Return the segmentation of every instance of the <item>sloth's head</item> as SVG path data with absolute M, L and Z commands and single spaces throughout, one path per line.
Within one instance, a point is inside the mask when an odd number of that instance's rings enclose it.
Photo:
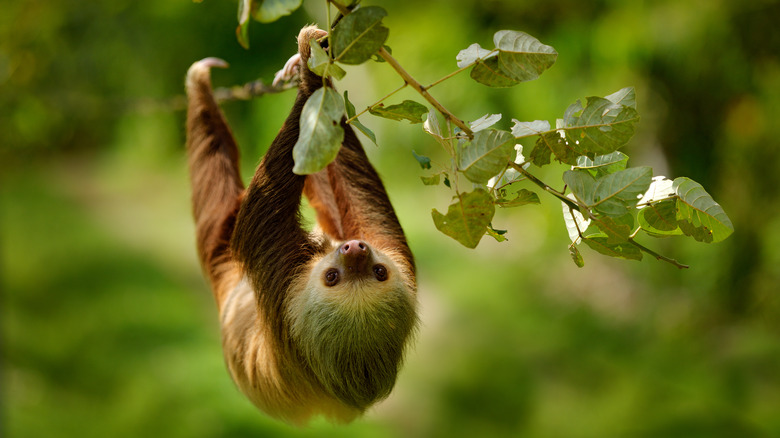
M 351 240 L 341 244 L 313 264 L 305 284 L 294 294 L 288 312 L 291 324 L 291 333 L 301 354 L 321 383 L 332 395 L 348 405 L 361 409 L 388 395 L 394 384 L 397 372 L 400 367 L 406 342 L 413 332 L 417 322 L 415 292 L 404 279 L 409 277 L 403 270 L 403 266 L 392 253 L 386 254 L 364 241 Z

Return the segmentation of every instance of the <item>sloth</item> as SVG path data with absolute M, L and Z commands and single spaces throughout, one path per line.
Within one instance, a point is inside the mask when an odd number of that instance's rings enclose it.
M 300 86 L 291 111 L 260 163 L 247 189 L 239 173 L 239 152 L 233 136 L 213 96 L 210 73 L 212 67 L 228 67 L 224 61 L 210 57 L 194 63 L 187 72 L 187 148 L 198 254 L 205 276 L 209 280 L 219 311 L 223 350 L 229 373 L 240 390 L 259 408 L 274 417 L 295 424 L 305 424 L 312 416 L 322 415 L 335 422 L 349 422 L 364 413 L 368 407 L 389 395 L 418 322 L 414 258 L 382 182 L 352 129 L 342 117 L 344 140 L 336 159 L 321 171 L 310 175 L 294 175 L 292 150 L 298 138 L 301 111 L 308 98 L 321 86 L 331 86 L 329 78 L 321 78 L 307 68 L 311 39 L 321 40 L 327 48 L 327 32 L 308 25 L 298 35 L 298 52 L 287 64 L 282 74 L 298 73 Z M 302 194 L 316 212 L 317 226 L 312 233 L 304 229 L 301 211 Z

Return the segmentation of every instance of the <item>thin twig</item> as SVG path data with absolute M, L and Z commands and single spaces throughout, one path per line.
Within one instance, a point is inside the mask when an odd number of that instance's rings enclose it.
M 403 68 L 389 53 L 386 49 L 382 48 L 378 51 L 379 56 L 383 58 L 387 63 L 393 67 L 400 76 L 427 101 L 448 120 L 450 120 L 464 132 L 468 137 L 473 137 L 473 133 L 469 127 L 461 120 L 455 116 L 438 102 L 426 89 L 407 72 Z
M 399 87 L 386 95 L 373 104 L 368 106 L 363 110 L 359 113 L 352 117 L 346 120 L 347 125 L 366 112 L 378 105 L 404 88 L 409 84 L 405 83 Z
M 690 266 L 679 263 L 675 260 L 657 253 L 654 251 L 640 244 L 631 238 L 629 238 L 629 242 L 641 250 L 649 254 L 654 257 L 658 260 L 667 262 L 675 266 L 680 269 L 688 269 Z

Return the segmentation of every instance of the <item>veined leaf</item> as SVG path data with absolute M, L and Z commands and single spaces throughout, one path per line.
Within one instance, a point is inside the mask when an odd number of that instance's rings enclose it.
M 635 91 L 633 87 L 627 87 L 605 97 L 608 100 L 616 104 L 624 105 L 631 108 L 636 109 L 636 98 Z
M 572 192 L 579 200 L 587 205 L 593 204 L 593 198 L 597 183 L 594 177 L 587 172 L 582 170 L 572 170 L 564 172 L 563 178 L 564 181 Z
M 499 52 L 484 49 L 477 43 L 473 43 L 467 48 L 460 51 L 456 57 L 458 68 L 462 68 L 474 63 L 479 60 L 497 56 Z
M 552 66 L 557 58 L 557 52 L 550 46 L 545 45 L 535 38 L 523 32 L 506 30 L 495 32 L 494 39 L 495 46 L 499 49 L 498 62 L 500 69 L 512 79 L 519 82 L 532 80 L 538 78 L 540 74 Z
M 411 100 L 404 100 L 401 104 L 397 104 L 385 107 L 383 104 L 377 106 L 369 109 L 369 113 L 373 115 L 398 121 L 407 120 L 414 124 L 423 122 L 422 118 L 429 110 L 423 105 Z
M 701 185 L 688 178 L 681 177 L 674 180 L 673 187 L 678 197 L 677 206 L 677 221 L 684 234 L 693 237 L 698 241 L 707 242 L 719 242 L 728 237 L 734 230 L 732 223 L 722 208 L 704 189 Z
M 320 76 L 330 75 L 337 80 L 341 80 L 346 74 L 344 70 L 336 64 L 332 63 L 327 53 L 319 44 L 315 39 L 310 40 L 311 55 L 308 61 L 308 67 L 311 71 Z
M 626 169 L 628 160 L 628 156 L 619 151 L 616 151 L 609 154 L 596 156 L 593 160 L 586 156 L 578 156 L 577 161 L 576 168 L 587 170 L 595 177 L 600 177 Z
M 488 128 L 496 123 L 501 120 L 502 116 L 501 114 L 487 114 L 470 123 L 469 126 L 472 132 L 477 132 Z
M 610 217 L 604 217 L 595 222 L 596 224 L 601 231 L 607 236 L 606 244 L 618 244 L 627 242 L 632 230 L 629 225 L 619 223 Z
M 513 136 L 517 139 L 541 134 L 551 130 L 549 121 L 544 120 L 538 120 L 531 122 L 523 122 L 513 119 L 514 124 L 511 131 Z
M 466 145 L 461 151 L 459 158 L 458 167 L 467 178 L 473 182 L 480 184 L 484 184 L 492 177 L 499 173 L 506 166 L 512 155 L 514 142 L 514 138 L 509 132 L 492 129 L 488 129 L 474 133 L 474 137 L 471 143 Z
M 612 102 L 607 99 L 596 97 L 588 97 L 587 104 L 583 109 L 579 101 L 568 108 L 564 117 L 567 140 L 578 151 L 580 155 L 602 155 L 611 153 L 626 144 L 634 134 L 636 125 L 639 119 L 637 111 L 633 108 Z
M 356 118 L 349 123 L 352 125 L 365 135 L 376 145 L 376 137 L 372 130 L 363 125 L 357 118 Z M 344 92 L 344 99 L 347 117 L 350 118 L 354 117 L 356 113 L 354 105 L 349 101 L 348 96 L 348 92 L 346 89 Z
M 472 69 L 470 73 L 471 78 L 478 82 L 491 87 L 500 88 L 510 87 L 518 84 L 519 82 L 511 77 L 499 67 L 498 61 L 498 57 L 491 57 L 486 59 L 478 61 Z
M 382 20 L 388 13 L 380 6 L 368 6 L 359 8 L 343 18 L 335 27 L 330 38 L 330 43 L 333 50 L 335 61 L 347 64 L 360 64 L 368 60 L 374 54 L 382 48 L 389 34 L 389 29 L 383 26 Z
M 662 201 L 652 203 L 642 208 L 639 212 L 637 218 L 641 229 L 651 236 L 660 237 L 683 234 L 679 227 L 677 220 L 677 199 L 667 199 Z
M 293 155 L 295 162 L 293 172 L 300 175 L 311 174 L 321 170 L 336 157 L 344 138 L 344 131 L 341 126 L 340 122 L 345 111 L 344 102 L 339 94 L 330 87 L 322 87 L 313 93 L 304 106 L 301 114 L 299 138 L 293 148 Z
M 495 203 L 499 206 L 503 208 L 508 208 L 526 205 L 529 204 L 540 204 L 539 198 L 537 194 L 529 190 L 525 189 L 521 189 L 516 192 L 516 197 L 509 199 L 501 198 L 496 200 Z
M 586 244 L 592 249 L 602 254 L 613 257 L 629 259 L 638 261 L 642 260 L 642 254 L 639 248 L 629 243 L 613 244 L 607 243 L 608 239 L 605 235 L 596 234 L 583 239 Z
M 609 216 L 621 216 L 627 213 L 629 209 L 635 207 L 640 195 L 644 194 L 651 183 L 652 173 L 652 168 L 646 167 L 631 168 L 608 175 L 597 180 L 596 185 L 593 191 L 593 202 L 592 207 L 599 212 Z
M 469 248 L 475 248 L 486 232 L 488 226 L 491 222 L 495 212 L 492 198 L 485 190 L 477 189 L 472 192 L 457 195 L 455 202 L 448 207 L 447 215 L 443 215 L 435 209 L 432 210 L 432 218 L 437 229 Z

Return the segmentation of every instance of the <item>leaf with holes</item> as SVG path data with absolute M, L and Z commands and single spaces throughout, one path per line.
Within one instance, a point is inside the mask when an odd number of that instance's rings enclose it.
M 514 138 L 509 132 L 492 129 L 486 129 L 475 133 L 472 141 L 464 146 L 459 155 L 458 167 L 469 180 L 478 184 L 485 184 L 489 179 L 497 174 L 506 167 L 514 151 Z
M 683 233 L 699 241 L 706 242 L 719 242 L 728 237 L 734 230 L 732 223 L 722 208 L 704 189 L 701 185 L 688 178 L 682 177 L 674 179 L 673 187 L 678 197 L 677 206 L 677 221 Z
M 382 24 L 382 20 L 388 13 L 380 6 L 368 6 L 360 8 L 345 16 L 335 27 L 330 38 L 335 60 L 345 64 L 360 64 L 368 60 L 378 51 L 382 48 L 389 34 L 389 29 Z
M 434 209 L 432 211 L 432 218 L 437 229 L 469 248 L 475 248 L 485 234 L 488 226 L 491 222 L 495 212 L 493 200 L 489 193 L 481 189 L 477 189 L 472 192 L 458 195 L 449 207 L 446 216 Z
M 334 160 L 341 146 L 344 136 L 344 131 L 340 123 L 345 110 L 343 100 L 339 94 L 330 87 L 322 87 L 313 93 L 305 104 L 301 113 L 299 138 L 293 148 L 293 156 L 295 163 L 293 172 L 300 175 L 311 174 L 323 169 L 327 164 Z

